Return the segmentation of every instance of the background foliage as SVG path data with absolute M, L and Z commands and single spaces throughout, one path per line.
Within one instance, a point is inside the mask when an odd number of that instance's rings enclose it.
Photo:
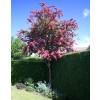
M 23 54 L 22 47 L 25 46 L 25 42 L 24 44 L 19 38 L 16 38 L 12 37 L 11 40 L 11 58 L 14 59 L 20 59 L 26 55 Z

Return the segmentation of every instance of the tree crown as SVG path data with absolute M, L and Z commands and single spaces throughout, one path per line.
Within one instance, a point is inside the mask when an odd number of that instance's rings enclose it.
M 41 4 L 40 2 L 41 9 L 39 10 L 35 10 L 31 11 L 31 13 L 28 19 L 27 19 L 31 26 L 29 29 L 30 30 L 20 30 L 18 33 L 18 37 L 28 45 L 23 48 L 23 50 L 26 52 L 33 53 L 37 53 L 48 60 L 56 59 L 61 57 L 62 56 L 66 53 L 72 51 L 73 51 L 73 45 L 75 41 L 74 38 L 76 35 L 76 33 L 74 32 L 78 27 L 76 20 L 72 19 L 66 20 L 61 20 L 61 18 L 63 15 L 61 11 L 54 6 L 49 6 L 46 4 L 42 2 Z

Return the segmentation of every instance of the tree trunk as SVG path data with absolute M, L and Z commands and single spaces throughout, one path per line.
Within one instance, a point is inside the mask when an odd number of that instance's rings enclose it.
M 48 66 L 49 74 L 49 87 L 51 88 L 52 83 L 51 78 L 51 66 L 50 61 L 48 61 L 47 66 Z

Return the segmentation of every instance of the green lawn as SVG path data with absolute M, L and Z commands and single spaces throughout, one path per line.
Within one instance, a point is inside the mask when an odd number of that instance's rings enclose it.
M 34 92 L 35 93 L 31 92 L 28 92 L 24 90 L 19 90 L 15 88 L 17 87 L 13 86 L 12 87 L 12 95 L 11 96 L 12 100 L 53 100 L 51 99 L 50 99 L 39 94 Z

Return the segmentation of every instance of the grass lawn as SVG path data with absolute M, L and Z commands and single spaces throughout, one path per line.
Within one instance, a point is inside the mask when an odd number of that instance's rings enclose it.
M 12 100 L 53 100 L 51 99 L 50 99 L 39 94 L 31 92 L 28 92 L 24 90 L 19 90 L 15 88 L 17 87 L 13 86 L 12 87 L 12 92 L 11 96 Z

